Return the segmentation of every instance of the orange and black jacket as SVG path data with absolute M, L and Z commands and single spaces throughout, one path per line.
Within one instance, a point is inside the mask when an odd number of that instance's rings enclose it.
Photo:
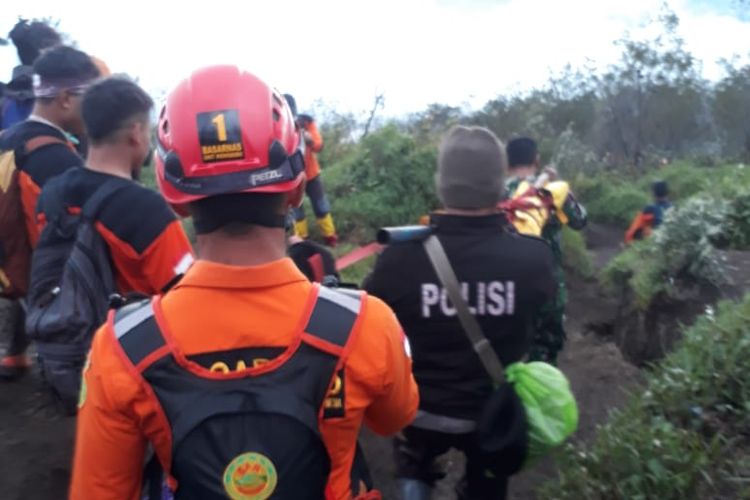
M 102 208 L 95 223 L 97 229 L 109 248 L 118 289 L 122 293 L 139 292 L 145 294 L 158 294 L 189 267 L 193 260 L 192 248 L 180 222 L 165 201 L 159 194 L 123 177 L 122 181 L 127 187 L 116 192 Z M 50 190 L 62 182 L 65 204 L 71 213 L 79 211 L 94 191 L 113 176 L 83 168 L 71 169 L 49 182 Z M 45 213 L 38 213 L 37 220 L 40 232 L 46 222 Z M 40 198 L 44 200 L 45 192 L 43 188 Z
M 42 188 L 47 181 L 73 167 L 83 166 L 84 160 L 60 130 L 50 125 L 32 120 L 28 120 L 17 124 L 3 132 L 0 136 L 0 151 L 14 151 L 25 222 L 30 244 L 35 247 L 40 234 L 36 221 L 35 212 L 38 198 Z M 35 149 L 30 153 L 26 153 L 26 143 L 38 137 L 50 137 L 59 140 Z
M 302 130 L 306 132 L 309 138 L 305 138 L 305 152 L 304 156 L 306 177 L 309 182 L 320 174 L 320 167 L 317 159 L 317 155 L 323 148 L 323 139 L 313 118 L 307 115 L 300 115 L 298 121 Z
M 647 206 L 635 216 L 625 235 L 624 241 L 627 245 L 634 241 L 644 239 L 650 236 L 652 230 L 658 227 L 662 224 L 664 218 L 665 212 L 672 207 L 670 201 L 660 201 Z
M 289 258 L 252 267 L 231 266 L 197 259 L 175 287 L 160 299 L 154 313 L 161 329 L 181 366 L 199 379 L 209 377 L 214 379 L 256 376 L 282 362 L 284 354 L 294 352 L 302 339 L 310 338 L 304 328 L 315 299 L 326 290 L 309 282 Z M 116 334 L 114 315 L 94 336 L 89 362 L 83 376 L 84 386 L 78 416 L 74 462 L 70 493 L 70 500 L 140 500 L 145 452 L 150 443 L 168 475 L 170 486 L 179 490 L 179 479 L 171 476 L 173 432 L 153 389 L 138 370 L 156 359 L 157 353 L 146 356 L 136 367 L 128 361 Z M 376 433 L 386 435 L 399 431 L 415 417 L 418 405 L 418 390 L 414 380 L 403 331 L 391 310 L 378 299 L 364 296 L 358 318 L 342 356 L 343 370 L 328 395 L 331 402 L 318 416 L 319 430 L 331 462 L 327 499 L 346 500 L 352 499 L 351 473 L 361 426 L 365 424 Z

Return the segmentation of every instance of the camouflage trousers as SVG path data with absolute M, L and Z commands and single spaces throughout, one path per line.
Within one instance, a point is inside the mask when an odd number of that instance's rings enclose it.
M 559 288 L 555 300 L 544 308 L 536 322 L 535 332 L 529 354 L 529 361 L 542 361 L 556 365 L 559 352 L 563 349 L 566 338 L 564 324 L 567 299 L 567 292 L 564 279 L 564 271 L 558 267 Z

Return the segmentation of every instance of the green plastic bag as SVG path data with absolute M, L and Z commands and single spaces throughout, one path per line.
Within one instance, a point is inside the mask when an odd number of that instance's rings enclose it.
M 578 408 L 568 380 L 562 372 L 550 364 L 542 362 L 519 363 L 510 364 L 505 371 L 507 380 L 512 383 L 517 394 L 523 403 L 526 412 L 529 433 L 528 452 L 525 464 L 529 465 L 566 441 L 578 427 Z

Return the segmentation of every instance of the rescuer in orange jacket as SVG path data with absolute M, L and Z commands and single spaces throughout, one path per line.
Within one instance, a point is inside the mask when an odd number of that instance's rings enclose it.
M 668 184 L 664 181 L 657 181 L 652 186 L 652 190 L 654 198 L 654 202 L 648 205 L 635 216 L 625 235 L 624 242 L 629 244 L 636 240 L 640 240 L 648 237 L 654 229 L 660 226 L 663 222 L 665 214 L 673 205 L 669 200 L 669 193 Z
M 231 66 L 214 66 L 193 73 L 169 94 L 157 127 L 157 180 L 168 202 L 187 207 L 195 222 L 199 258 L 177 284 L 162 297 L 131 304 L 111 313 L 109 321 L 96 334 L 83 379 L 70 498 L 140 500 L 146 449 L 151 446 L 176 499 L 239 498 L 349 499 L 362 493 L 352 471 L 358 433 L 363 422 L 380 435 L 396 433 L 413 419 L 419 402 L 404 334 L 392 311 L 382 301 L 358 292 L 340 292 L 309 282 L 286 255 L 285 218 L 290 208 L 301 203 L 305 185 L 304 166 L 292 115 L 283 97 L 255 76 Z M 150 485 L 159 496 L 159 474 L 149 473 Z
M 335 247 L 338 240 L 329 202 L 326 196 L 320 174 L 320 167 L 318 162 L 317 155 L 323 148 L 323 139 L 313 118 L 309 115 L 297 113 L 296 100 L 289 93 L 284 96 L 288 103 L 302 137 L 304 149 L 305 172 L 307 179 L 306 193 L 310 200 L 320 230 L 327 246 Z M 293 210 L 295 218 L 295 234 L 306 240 L 309 235 L 308 225 L 304 209 L 301 205 Z

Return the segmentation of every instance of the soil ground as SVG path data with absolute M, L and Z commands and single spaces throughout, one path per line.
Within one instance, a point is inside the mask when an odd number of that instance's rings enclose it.
M 33 373 L 16 382 L 0 385 L 0 498 L 7 500 L 55 500 L 65 498 L 66 494 L 74 429 L 74 419 L 55 417 L 48 405 L 37 376 Z M 569 279 L 568 342 L 559 364 L 570 380 L 578 400 L 580 411 L 580 425 L 574 440 L 587 442 L 594 436 L 596 426 L 604 421 L 611 410 L 623 404 L 627 390 L 637 387 L 638 370 L 624 361 L 613 344 L 601 340 L 594 335 L 585 335 L 586 325 L 604 320 L 612 306 L 604 302 L 595 283 Z M 363 440 L 374 478 L 387 499 L 397 498 L 393 481 L 393 462 L 389 440 L 366 434 Z M 598 268 L 618 251 L 621 231 L 594 225 L 587 231 L 587 240 Z M 534 489 L 541 481 L 554 475 L 554 466 L 549 460 L 511 479 L 511 498 L 534 499 Z M 453 498 L 452 486 L 461 472 L 463 458 L 457 453 L 450 452 L 442 459 L 450 474 L 438 487 L 433 499 L 446 500 Z M 0 331 L 5 338 L 8 323 L 7 306 L 0 304 Z

